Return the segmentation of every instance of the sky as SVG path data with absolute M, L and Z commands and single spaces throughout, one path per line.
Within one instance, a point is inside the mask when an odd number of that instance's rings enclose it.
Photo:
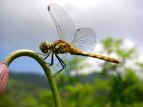
M 143 41 L 143 29 L 142 31 L 143 25 L 143 0 L 83 0 L 28 0 L 0 0 L 0 61 L 11 52 L 18 49 L 31 49 L 37 52 L 40 52 L 39 48 L 39 44 L 43 41 L 47 40 L 48 41 L 53 41 L 58 39 L 57 32 L 56 34 L 56 29 L 49 15 L 47 10 L 47 6 L 52 3 L 55 3 L 62 7 L 70 16 L 75 24 L 76 28 L 83 27 L 89 27 L 93 29 L 96 33 L 97 38 L 97 42 L 104 38 L 111 36 L 111 37 L 118 38 L 126 39 L 134 43 L 138 48 L 142 49 L 143 44 L 142 39 Z M 39 72 L 42 70 L 35 61 L 24 57 L 16 59 L 11 65 L 10 68 L 17 71 L 28 71 L 26 72 L 33 71 Z

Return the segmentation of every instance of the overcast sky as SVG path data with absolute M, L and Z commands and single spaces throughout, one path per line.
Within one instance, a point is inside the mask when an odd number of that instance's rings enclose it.
M 128 39 L 134 42 L 138 47 L 142 48 L 143 42 L 143 5 L 143 0 L 83 0 L 28 0 L 0 0 L 0 55 L 0 59 L 4 56 L 9 52 L 18 49 L 24 48 L 33 50 L 38 51 L 40 42 L 45 40 L 52 41 L 58 39 L 55 27 L 48 13 L 47 8 L 48 4 L 52 3 L 56 3 L 66 10 L 74 22 L 76 27 L 89 27 L 93 29 L 96 33 L 98 41 L 109 36 L 113 37 L 118 38 Z

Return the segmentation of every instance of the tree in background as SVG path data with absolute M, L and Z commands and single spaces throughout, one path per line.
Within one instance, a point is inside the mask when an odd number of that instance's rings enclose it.
M 143 84 L 136 74 L 136 69 L 134 69 L 131 67 L 126 66 L 126 64 L 128 61 L 132 61 L 134 59 L 138 57 L 138 55 L 137 51 L 135 47 L 127 48 L 125 47 L 127 46 L 123 46 L 123 41 L 120 39 L 115 40 L 111 38 L 107 38 L 107 39 L 102 40 L 103 53 L 107 53 L 108 55 L 113 54 L 114 51 L 116 55 L 124 59 L 122 63 L 119 65 L 104 62 L 100 65 L 102 69 L 101 69 L 100 73 L 95 73 L 100 75 L 99 76 L 99 77 L 94 79 L 96 80 L 92 83 L 83 83 L 83 88 L 76 88 L 76 84 L 73 88 L 65 88 L 70 90 L 69 95 L 66 99 L 70 98 L 70 95 L 74 96 L 73 98 L 73 102 L 76 103 L 76 102 L 79 104 L 75 104 L 73 107 L 77 107 L 75 105 L 80 105 L 80 107 L 88 107 L 90 104 L 90 107 L 107 107 L 105 106 L 112 107 L 122 107 L 122 106 L 126 107 L 131 106 L 129 107 L 140 105 L 142 105 L 142 101 L 143 101 L 142 97 L 138 97 L 139 95 L 142 96 L 141 92 L 142 93 L 143 92 L 142 87 Z M 80 81 L 80 83 L 76 81 L 77 87 L 83 81 Z M 137 62 L 133 64 L 139 64 L 142 68 L 141 64 L 136 61 Z M 83 96 L 81 95 L 86 95 L 83 97 L 79 97 L 79 96 Z M 64 87 L 68 87 L 70 86 L 66 86 Z M 76 91 L 72 91 L 72 89 L 74 90 Z M 68 101 L 72 101 L 71 99 Z M 77 96 L 78 94 L 78 97 L 75 97 Z M 137 65 L 132 65 L 135 66 Z
M 67 67 L 61 74 L 56 77 L 57 84 L 59 89 L 62 101 L 63 107 L 143 107 L 143 81 L 138 77 L 136 73 L 138 69 L 134 69 L 134 67 L 132 66 L 137 66 L 141 72 L 143 68 L 143 64 L 139 61 L 134 59 L 137 59 L 139 55 L 138 50 L 134 47 L 126 48 L 128 47 L 124 46 L 124 41 L 120 39 L 107 38 L 101 41 L 102 49 L 101 53 L 105 53 L 109 55 L 114 54 L 124 59 L 122 63 L 120 65 L 112 64 L 107 62 L 103 62 L 100 66 L 101 68 L 100 72 L 96 72 L 96 68 L 94 73 L 93 74 L 83 75 L 71 75 L 71 72 L 81 70 L 83 66 L 87 66 L 88 68 L 88 65 L 79 66 L 80 62 L 86 60 L 81 58 L 72 57 L 70 61 L 66 61 L 67 65 Z M 48 91 L 45 91 L 45 88 L 39 86 L 35 86 L 32 84 L 27 84 L 27 80 L 26 83 L 11 79 L 5 96 L 1 96 L 0 99 L 0 107 L 54 107 L 50 91 L 46 89 Z M 129 66 L 128 62 L 134 62 L 132 63 L 135 65 Z

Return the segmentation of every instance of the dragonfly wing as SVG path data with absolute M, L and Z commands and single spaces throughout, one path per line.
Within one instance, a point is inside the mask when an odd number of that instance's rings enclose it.
M 88 52 L 92 52 L 94 50 L 96 43 L 96 35 L 94 31 L 92 30 L 94 29 L 88 28 L 79 28 L 78 30 L 77 28 L 73 41 L 72 40 L 71 44 L 82 51 Z
M 56 27 L 58 35 L 60 38 L 60 39 L 64 40 L 68 42 L 71 42 L 73 40 L 75 33 L 75 26 L 71 18 L 70 17 L 62 8 L 55 4 L 52 4 L 48 6 L 48 10 L 51 17 Z

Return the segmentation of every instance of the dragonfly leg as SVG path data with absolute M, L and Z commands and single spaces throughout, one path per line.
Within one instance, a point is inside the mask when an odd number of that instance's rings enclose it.
M 49 56 L 51 52 L 50 52 L 46 54 L 38 53 L 37 54 L 44 56 L 46 56 L 42 59 L 46 60 Z M 51 65 L 50 63 L 46 63 L 46 64 Z
M 54 53 L 52 53 L 51 59 L 51 63 L 47 65 L 52 66 L 54 63 Z
M 46 56 L 42 59 L 46 60 L 49 56 L 51 53 L 51 51 L 47 54 L 36 53 L 44 56 Z M 53 63 L 53 54 L 52 52 L 51 63 L 45 63 L 49 65 L 47 66 L 49 66 L 53 65 L 54 61 Z
M 54 77 L 63 70 L 66 66 L 66 65 L 62 59 L 56 54 L 55 55 L 56 57 L 62 66 L 62 69 L 61 69 L 52 76 Z
M 47 56 L 42 59 L 46 60 L 48 58 L 51 53 L 51 50 L 48 54 L 45 55 Z
M 47 54 L 38 53 L 36 52 L 38 54 L 43 56 L 47 56 Z

